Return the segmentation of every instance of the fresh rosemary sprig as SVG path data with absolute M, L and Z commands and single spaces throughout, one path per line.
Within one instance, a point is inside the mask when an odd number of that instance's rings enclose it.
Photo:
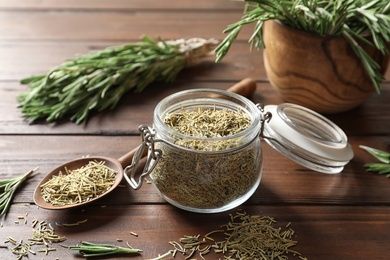
M 192 65 L 212 51 L 217 46 L 217 41 L 213 39 L 206 40 L 198 38 L 180 39 L 172 41 L 154 40 L 144 35 L 140 41 L 120 46 L 113 46 L 103 50 L 91 52 L 77 57 L 62 64 L 52 69 L 45 74 L 29 77 L 21 80 L 21 84 L 28 84 L 29 91 L 18 96 L 18 101 L 23 116 L 31 123 L 41 119 L 51 122 L 67 117 L 78 124 L 87 121 L 88 117 L 93 110 L 98 112 L 109 109 L 114 109 L 123 95 L 129 91 L 140 92 L 151 83 L 156 81 L 163 82 L 170 82 L 174 80 L 179 72 L 184 68 Z
M 0 211 L 1 209 L 0 215 L 6 215 L 11 204 L 13 196 L 14 196 L 15 192 L 20 185 L 30 176 L 37 170 L 37 168 L 35 169 L 30 171 L 20 176 L 8 179 L 0 180 Z
M 323 36 L 342 36 L 351 44 L 352 48 L 361 61 L 378 93 L 380 93 L 381 88 L 380 83 L 383 78 L 380 72 L 380 67 L 367 53 L 360 45 L 359 42 L 364 42 L 372 46 L 374 46 L 384 54 L 388 54 L 388 48 L 390 40 L 390 4 L 388 0 L 314 0 L 310 1 L 304 0 L 242 0 L 246 2 L 244 14 L 240 20 L 234 24 L 228 25 L 224 32 L 228 34 L 216 49 L 216 62 L 220 61 L 228 52 L 233 42 L 244 26 L 250 24 L 255 24 L 253 33 L 249 40 L 251 47 L 264 48 L 262 29 L 265 21 L 270 20 L 278 20 L 284 24 L 300 30 L 314 33 Z M 368 35 L 372 37 L 373 43 L 363 37 Z
M 386 174 L 386 177 L 390 178 L 390 153 L 385 152 L 381 150 L 361 145 L 359 147 L 365 150 L 382 163 L 369 163 L 365 164 L 365 166 L 368 172 L 369 171 L 376 172 L 380 174 Z
M 91 257 L 104 256 L 118 254 L 124 254 L 133 253 L 138 254 L 142 252 L 142 250 L 138 249 L 130 248 L 126 248 L 114 245 L 108 244 L 97 244 L 89 242 L 83 241 L 82 240 L 81 245 L 71 246 L 67 247 L 72 250 L 78 250 L 80 254 L 81 254 L 85 257 Z

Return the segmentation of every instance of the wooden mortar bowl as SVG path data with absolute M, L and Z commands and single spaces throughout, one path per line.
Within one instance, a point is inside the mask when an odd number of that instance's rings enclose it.
M 279 93 L 285 101 L 301 105 L 320 113 L 336 113 L 346 111 L 356 107 L 363 103 L 375 92 L 375 88 L 361 62 L 346 40 L 341 37 L 323 37 L 289 27 L 277 21 L 267 21 L 264 26 L 263 33 L 265 46 L 264 53 L 264 60 L 266 72 L 271 84 Z M 389 60 L 388 56 L 382 55 L 380 51 L 366 44 L 360 44 L 381 67 L 382 76 L 386 71 Z

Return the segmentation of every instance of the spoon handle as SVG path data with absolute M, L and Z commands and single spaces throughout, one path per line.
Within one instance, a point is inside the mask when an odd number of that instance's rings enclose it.
M 254 79 L 248 78 L 246 78 L 227 89 L 227 91 L 242 95 L 243 96 L 248 98 L 255 92 L 257 85 L 256 87 L 256 82 Z
M 134 155 L 137 151 L 140 148 L 138 147 L 135 148 L 129 152 L 118 159 L 118 160 L 122 166 L 124 168 L 132 163 L 132 158 L 133 160 Z M 141 157 L 141 158 L 146 156 L 147 154 L 147 149 L 144 149 L 143 153 Z

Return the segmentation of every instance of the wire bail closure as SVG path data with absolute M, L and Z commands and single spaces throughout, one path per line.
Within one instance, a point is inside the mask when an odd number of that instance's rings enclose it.
M 153 170 L 157 164 L 162 155 L 162 151 L 159 149 L 155 149 L 154 145 L 155 139 L 155 131 L 151 128 L 146 125 L 141 125 L 138 129 L 141 134 L 142 142 L 134 155 L 131 165 L 127 166 L 124 170 L 124 176 L 126 180 L 133 189 L 138 190 L 142 185 L 143 181 Z M 135 174 L 136 174 L 139 163 L 143 156 L 145 149 L 148 151 L 147 160 L 143 170 L 137 181 Z
M 266 136 L 264 135 L 264 131 L 265 123 L 268 123 L 272 118 L 272 113 L 270 112 L 265 112 L 264 107 L 264 105 L 260 103 L 259 103 L 255 105 L 260 111 L 260 119 L 261 127 L 260 131 L 259 136 L 263 138 L 273 139 L 272 137 Z

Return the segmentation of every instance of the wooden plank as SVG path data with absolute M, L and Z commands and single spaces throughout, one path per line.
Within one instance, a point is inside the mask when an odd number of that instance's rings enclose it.
M 57 1 L 45 0 L 31 0 L 27 1 L 21 0 L 0 0 L 0 10 L 3 9 L 8 11 L 15 10 L 27 10 L 25 11 L 67 9 L 88 11 L 89 10 L 112 10 L 116 11 L 121 10 L 143 10 L 141 9 L 152 10 L 158 9 L 164 11 L 188 9 L 193 11 L 200 10 L 212 11 L 243 10 L 244 3 L 239 1 L 213 0 L 215 1 L 203 0 L 197 0 L 196 2 L 188 0 L 180 1 L 173 0 L 155 1 L 151 5 L 151 1 L 139 0 L 112 0 L 108 1 L 102 0 L 85 0 L 81 1 L 77 0 Z
M 92 134 L 137 134 L 138 126 L 142 124 L 152 125 L 153 110 L 157 103 L 170 94 L 187 89 L 200 88 L 207 88 L 226 89 L 240 80 L 235 81 L 220 79 L 220 81 L 193 81 L 191 77 L 192 70 L 182 74 L 178 80 L 170 84 L 154 84 L 147 88 L 144 92 L 137 94 L 130 93 L 124 96 L 119 105 L 112 111 L 103 112 L 91 117 L 87 125 L 75 125 L 74 123 L 62 122 L 55 124 L 38 124 L 28 125 L 23 119 L 18 108 L 17 97 L 20 93 L 26 91 L 26 87 L 14 82 L 0 82 L 0 134 L 18 134 L 22 133 L 27 134 L 67 134 L 71 133 Z M 375 94 L 362 106 L 348 112 L 331 115 L 325 115 L 331 120 L 341 127 L 348 135 L 388 135 L 390 130 L 390 113 L 388 101 L 390 97 L 390 84 L 386 83 L 381 95 Z M 257 90 L 251 99 L 254 103 L 279 104 L 283 102 L 281 98 L 268 83 L 257 82 Z M 205 64 L 194 70 L 199 70 L 198 75 L 211 73 L 212 69 L 208 69 L 209 64 Z M 355 120 L 346 120 L 351 118 Z
M 283 101 L 270 85 L 263 67 L 262 52 L 250 52 L 246 42 L 251 34 L 251 28 L 246 28 L 222 63 L 215 65 L 212 55 L 198 66 L 182 72 L 173 84 L 154 84 L 138 95 L 128 93 L 115 110 L 94 116 L 87 125 L 77 125 L 67 122 L 28 125 L 22 119 L 17 106 L 16 96 L 28 88 L 17 82 L 24 77 L 43 72 L 76 54 L 137 40 L 143 34 L 168 38 L 190 37 L 223 38 L 222 29 L 241 18 L 243 2 L 224 0 L 175 1 L 127 0 L 74 0 L 62 1 L 40 0 L 0 0 L 0 179 L 16 176 L 36 167 L 40 170 L 18 189 L 9 213 L 6 217 L 0 217 L 0 247 L 9 236 L 26 241 L 32 235 L 31 220 L 36 219 L 48 221 L 59 234 L 67 237 L 65 245 L 77 244 L 82 240 L 126 246 L 125 242 L 143 250 L 142 255 L 133 259 L 149 259 L 165 253 L 172 248 L 168 242 L 173 240 L 177 241 L 185 235 L 203 235 L 212 230 L 218 229 L 229 221 L 229 216 L 241 208 L 252 215 L 272 216 L 282 228 L 290 222 L 299 246 L 293 248 L 309 259 L 323 260 L 334 259 L 388 259 L 390 254 L 388 229 L 390 212 L 389 181 L 385 176 L 365 171 L 364 163 L 374 162 L 373 157 L 358 147 L 362 144 L 390 152 L 390 106 L 390 69 L 387 73 L 382 95 L 375 94 L 362 106 L 351 111 L 327 116 L 345 131 L 355 153 L 355 157 L 340 174 L 330 175 L 314 172 L 288 160 L 263 142 L 263 176 L 259 188 L 245 204 L 231 211 L 215 214 L 195 214 L 178 209 L 165 202 L 151 184 L 144 184 L 140 190 L 134 191 L 124 182 L 113 193 L 91 205 L 73 210 L 51 211 L 37 208 L 33 201 L 33 193 L 41 178 L 57 166 L 69 160 L 88 155 L 101 155 L 117 158 L 140 144 L 137 128 L 140 124 L 152 124 L 153 107 L 166 96 L 181 90 L 205 87 L 225 89 L 245 77 L 256 78 L 259 87 L 251 100 L 256 103 L 279 104 Z M 56 251 L 29 256 L 29 259 L 77 259 L 81 256 L 56 244 L 52 244 Z M 0 248 L 3 259 L 17 258 L 9 250 Z M 62 223 L 75 223 L 83 220 L 88 221 L 75 227 L 64 227 Z M 208 254 L 206 259 L 220 259 L 221 255 Z M 25 224 L 18 216 L 26 216 L 27 220 Z M 139 237 L 131 236 L 131 231 L 138 233 Z M 183 259 L 187 256 L 178 255 L 176 259 Z M 289 255 L 289 259 L 298 259 Z
M 31 42 L 23 42 L 14 40 L 10 42 L 6 41 L 0 42 L 0 81 L 18 81 L 25 77 L 45 73 L 52 68 L 59 65 L 65 61 L 76 57 L 90 51 L 101 50 L 107 47 L 124 44 L 139 40 L 123 41 L 94 41 L 58 42 L 47 41 Z M 263 62 L 263 50 L 250 50 L 249 44 L 244 41 L 238 41 L 234 43 L 229 52 L 221 62 L 215 64 L 215 55 L 211 54 L 202 60 L 200 64 L 192 67 L 182 73 L 182 79 L 200 80 L 204 81 L 209 80 L 215 81 L 216 79 L 226 81 L 232 80 L 236 81 L 246 77 L 251 77 L 260 81 L 268 81 Z M 390 81 L 390 69 L 388 69 L 385 75 L 386 80 Z
M 219 229 L 230 221 L 229 214 L 235 214 L 237 210 L 216 214 L 192 214 L 169 206 L 153 205 L 128 205 L 100 207 L 89 207 L 77 210 L 53 211 L 38 209 L 33 205 L 16 205 L 11 208 L 10 213 L 0 229 L 1 233 L 0 245 L 10 236 L 16 239 L 25 241 L 32 236 L 31 223 L 34 218 L 51 224 L 57 234 L 66 237 L 66 241 L 62 242 L 63 245 L 74 245 L 84 240 L 89 242 L 114 244 L 126 247 L 125 241 L 135 248 L 143 249 L 142 255 L 131 257 L 133 259 L 149 259 L 165 253 L 174 247 L 169 245 L 169 241 L 177 241 L 186 235 L 198 235 L 202 237 L 208 232 Z M 287 224 L 291 222 L 290 226 L 295 232 L 293 238 L 299 244 L 292 248 L 300 253 L 308 259 L 325 260 L 333 259 L 346 260 L 352 258 L 356 260 L 374 259 L 383 260 L 388 258 L 390 251 L 387 242 L 390 238 L 387 228 L 390 224 L 389 216 L 390 212 L 390 207 L 332 206 L 281 206 L 246 206 L 241 209 L 251 216 L 271 216 L 278 222 L 274 226 L 284 229 Z M 48 256 L 39 252 L 35 255 L 29 254 L 29 259 L 74 259 L 78 258 L 76 251 L 71 251 L 54 243 L 49 245 L 57 251 L 48 252 Z M 15 256 L 8 249 L 0 249 L 4 258 L 11 259 Z M 222 255 L 211 252 L 205 256 L 208 260 L 220 259 Z M 84 220 L 88 221 L 73 227 L 62 226 L 63 223 L 74 223 Z M 27 213 L 27 225 L 17 217 Z M 301 259 L 296 256 L 289 254 L 289 259 Z M 177 259 L 184 259 L 185 256 L 177 254 Z M 136 232 L 138 237 L 133 236 L 129 232 Z M 33 246 L 34 251 L 38 251 L 39 246 Z M 123 259 L 119 256 L 109 259 Z M 117 242 L 120 238 L 124 242 Z M 21 222 L 16 225 L 15 221 Z
M 139 39 L 140 36 L 145 35 L 152 37 L 160 37 L 164 39 L 179 38 L 197 37 L 222 39 L 224 37 L 223 30 L 230 24 L 239 20 L 242 15 L 240 11 L 234 12 L 193 12 L 189 10 L 185 11 L 172 11 L 168 13 L 155 10 L 147 11 L 142 10 L 135 12 L 131 11 L 115 12 L 94 11 L 88 12 L 55 11 L 51 12 L 32 12 L 16 11 L 12 12 L 0 11 L 0 40 L 5 40 L 9 41 L 14 40 L 27 41 L 48 40 L 60 42 L 62 41 L 97 40 L 130 40 Z M 250 33 L 249 28 L 243 30 L 238 39 L 249 39 Z M 11 21 L 20 21 L 18 24 Z
M 348 135 L 369 135 L 374 134 L 388 136 L 390 135 L 390 106 L 389 102 L 390 98 L 390 84 L 386 82 L 385 84 L 382 84 L 382 89 L 381 94 L 374 93 L 367 101 L 360 106 L 352 110 L 342 113 L 327 115 L 327 117 L 343 129 Z
M 283 204 L 364 205 L 390 205 L 390 182 L 385 176 L 366 172 L 364 168 L 365 163 L 376 161 L 372 156 L 358 147 L 362 144 L 384 150 L 390 150 L 390 140 L 386 137 L 351 137 L 350 142 L 355 153 L 354 159 L 347 165 L 342 173 L 333 175 L 314 172 L 287 159 L 272 148 L 263 141 L 263 176 L 259 187 L 253 196 L 248 200 L 248 204 L 274 205 Z M 10 135 L 1 137 L 0 144 L 0 175 L 4 178 L 19 175 L 39 166 L 39 171 L 35 177 L 30 179 L 16 197 L 14 201 L 31 203 L 33 191 L 43 177 L 58 166 L 68 161 L 82 157 L 99 155 L 114 158 L 118 158 L 139 145 L 141 141 L 140 136 L 77 136 L 49 135 L 43 136 L 39 135 L 17 136 Z M 100 204 L 112 203 L 117 204 L 131 204 L 164 202 L 151 184 L 144 184 L 140 190 L 134 191 L 124 181 L 125 187 L 116 189 L 113 194 L 102 200 Z
M 32 42 L 22 42 L 18 41 L 8 42 L 0 42 L 0 81 L 18 81 L 23 78 L 33 75 L 45 73 L 52 68 L 59 65 L 65 61 L 76 57 L 90 51 L 101 50 L 107 47 L 124 44 L 139 40 L 131 41 L 95 41 L 91 42 L 87 41 L 77 42 L 51 42 L 46 41 Z M 253 50 L 251 53 L 248 43 L 238 41 L 232 46 L 231 51 L 220 63 L 215 63 L 215 55 L 211 54 L 203 59 L 200 64 L 194 66 L 185 71 L 182 79 L 201 80 L 213 80 L 217 79 L 225 81 L 231 80 L 235 81 L 247 77 L 251 77 L 259 80 L 266 81 L 266 76 L 263 64 L 263 58 L 262 51 Z
M 51 134 L 72 133 L 95 134 L 138 134 L 138 127 L 142 124 L 152 125 L 153 110 L 157 103 L 167 96 L 176 92 L 188 89 L 208 87 L 206 88 L 226 89 L 239 81 L 213 82 L 204 81 L 195 82 L 181 79 L 171 84 L 154 84 L 141 93 L 137 94 L 130 93 L 124 97 L 118 107 L 114 110 L 101 113 L 91 119 L 86 126 L 82 125 L 75 125 L 74 123 L 40 124 L 29 125 L 21 119 L 21 114 L 17 107 L 17 95 L 25 90 L 24 87 L 17 84 L 0 83 L 0 123 L 0 133 L 24 133 Z M 261 86 L 259 83 L 259 88 L 257 93 L 253 97 L 254 103 L 265 99 L 270 102 L 280 102 L 280 98 L 274 94 L 273 89 L 268 85 Z

